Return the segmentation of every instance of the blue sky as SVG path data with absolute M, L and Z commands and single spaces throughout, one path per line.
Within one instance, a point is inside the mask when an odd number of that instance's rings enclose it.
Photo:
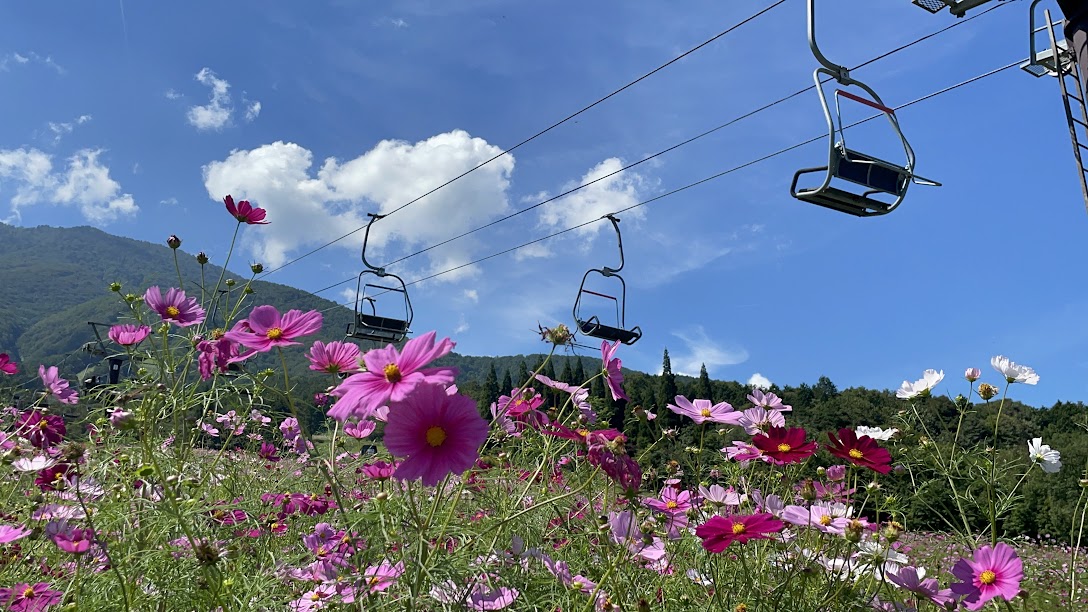
M 0 9 L 0 113 L 0 219 L 19 225 L 93 225 L 116 234 L 157 242 L 176 232 L 189 252 L 203 250 L 222 263 L 234 227 L 219 201 L 227 192 L 266 208 L 271 225 L 245 228 L 231 269 L 242 275 L 252 260 L 274 267 L 361 225 L 367 212 L 393 209 L 761 9 L 770 1 L 664 3 L 470 0 L 415 0 L 390 2 L 5 3 Z M 793 170 L 825 161 L 826 143 L 813 144 L 623 214 L 629 325 L 641 325 L 645 337 L 618 355 L 632 368 L 657 372 L 666 346 L 675 370 L 694 374 L 704 362 L 715 378 L 746 381 L 756 374 L 785 386 L 829 376 L 840 387 L 893 388 L 933 367 L 949 376 L 938 390 L 957 393 L 962 371 L 1000 353 L 1037 369 L 1040 385 L 1016 388 L 1016 397 L 1037 405 L 1088 398 L 1088 332 L 1082 246 L 1088 229 L 1056 83 L 1012 69 L 900 112 L 900 121 L 917 155 L 919 174 L 945 183 L 941 188 L 913 187 L 901 208 L 885 218 L 858 219 L 802 203 L 787 194 Z M 542 137 L 375 225 L 368 258 L 385 263 L 486 223 L 690 137 L 809 84 L 815 63 L 806 46 L 804 1 L 788 0 L 784 5 Z M 567 322 L 582 273 L 617 258 L 612 228 L 604 222 L 412 287 L 416 332 L 437 328 L 468 354 L 516 354 L 543 350 L 535 326 Z M 822 133 L 825 129 L 816 94 L 811 92 L 566 198 L 391 267 L 410 281 L 642 201 Z M 1027 56 L 1027 2 L 1015 2 L 854 73 L 895 106 Z M 821 2 L 819 41 L 831 60 L 851 66 L 954 22 L 947 12 L 932 16 L 905 0 Z M 266 278 L 313 291 L 358 274 L 361 232 Z M 889 150 L 887 125 L 873 122 L 849 132 L 852 146 L 877 154 Z M 354 281 L 321 294 L 344 302 Z

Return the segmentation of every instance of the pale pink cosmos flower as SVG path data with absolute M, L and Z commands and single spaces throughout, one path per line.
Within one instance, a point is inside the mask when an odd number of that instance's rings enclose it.
M 379 407 L 404 400 L 416 386 L 424 383 L 448 385 L 454 381 L 457 369 L 445 367 L 423 368 L 429 363 L 449 353 L 456 345 L 447 337 L 435 345 L 436 332 L 432 331 L 406 342 L 401 352 L 391 344 L 383 349 L 375 349 L 367 352 L 363 358 L 367 371 L 351 375 L 330 393 L 339 398 L 329 411 L 327 416 L 343 422 L 351 417 L 362 419 L 368 418 Z
M 905 566 L 895 573 L 888 573 L 887 578 L 894 584 L 914 594 L 927 599 L 940 608 L 945 608 L 945 604 L 954 600 L 951 589 L 940 589 L 937 578 L 925 578 L 926 572 L 924 568 Z
M 519 590 L 505 587 L 491 588 L 482 583 L 477 583 L 470 592 L 468 599 L 465 603 L 469 610 L 483 611 L 502 610 L 512 605 L 519 595 Z
M 196 298 L 187 298 L 183 290 L 171 287 L 164 296 L 158 286 L 151 286 L 145 291 L 144 300 L 148 307 L 160 315 L 163 321 L 173 323 L 181 327 L 187 327 L 201 323 L 205 318 L 205 310 L 198 305 Z
M 922 378 L 912 383 L 908 381 L 904 381 L 896 393 L 896 397 L 900 399 L 912 399 L 916 397 L 927 397 L 935 386 L 944 378 L 944 374 L 943 370 L 939 371 L 932 369 L 928 369 L 924 371 Z
M 0 371 L 7 375 L 13 375 L 18 372 L 17 364 L 11 360 L 9 355 L 5 353 L 0 353 Z
M 488 422 L 478 414 L 475 400 L 461 395 L 449 396 L 442 385 L 426 383 L 419 385 L 389 413 L 385 429 L 384 444 L 392 455 L 405 458 L 396 470 L 395 477 L 405 480 L 422 479 L 424 486 L 434 486 L 450 473 L 461 473 L 472 467 L 479 455 L 479 450 L 488 436 Z
M 624 378 L 621 368 L 622 364 L 620 359 L 613 357 L 620 344 L 617 340 L 614 345 L 609 345 L 607 341 L 602 341 L 601 349 L 603 365 L 603 370 L 609 390 L 614 401 L 629 399 L 623 390 L 622 385 Z
M 138 325 L 124 324 L 111 326 L 108 333 L 109 338 L 119 345 L 126 346 L 131 346 L 141 343 L 151 332 L 151 327 L 144 325 Z
M 754 406 L 762 407 L 771 410 L 776 410 L 782 412 L 792 411 L 792 406 L 784 404 L 780 398 L 776 394 L 769 392 L 765 393 L 759 389 L 755 389 L 752 394 L 746 397 L 752 402 Z
M 383 560 L 380 564 L 367 567 L 362 574 L 366 585 L 370 593 L 376 593 L 385 590 L 394 584 L 397 578 L 404 573 L 405 566 L 403 562 L 399 562 L 395 564 Z
M 1030 367 L 1018 364 L 1010 360 L 1006 357 L 999 355 L 991 358 L 991 364 L 995 370 L 1002 374 L 1008 383 L 1021 383 L 1033 385 L 1037 384 L 1040 378 L 1038 374 Z
M 586 423 L 593 424 L 597 419 L 597 415 L 589 401 L 589 389 L 582 387 L 569 384 L 559 381 L 555 381 L 543 375 L 538 374 L 534 377 L 547 386 L 554 389 L 567 392 L 571 395 L 571 402 L 580 412 Z M 651 414 L 650 419 L 654 418 Z
M 14 470 L 22 472 L 37 472 L 54 466 L 58 463 L 57 459 L 43 455 L 31 457 L 22 457 L 14 461 L 12 465 Z
M 361 368 L 359 361 L 361 355 L 359 347 L 352 343 L 337 341 L 326 343 L 319 341 L 315 341 L 306 357 L 311 362 L 310 369 L 316 371 L 334 374 L 359 372 Z
M 734 411 L 733 407 L 728 402 L 720 402 L 714 405 L 710 400 L 698 399 L 691 401 L 679 394 L 675 399 L 676 404 L 668 404 L 668 408 L 676 414 L 689 417 L 697 424 L 708 422 L 733 425 L 739 425 L 743 417 L 742 413 Z
M 731 487 L 727 489 L 717 484 L 713 484 L 708 487 L 700 485 L 698 491 L 703 500 L 717 506 L 739 506 L 743 501 L 747 499 L 747 495 L 740 495 L 736 490 Z
M 979 610 L 989 601 L 998 597 L 1010 601 L 1018 594 L 1023 576 L 1022 562 L 1014 549 L 1003 543 L 999 543 L 994 547 L 984 546 L 975 551 L 971 559 L 960 559 L 952 569 L 952 574 L 962 582 L 951 584 L 951 591 L 964 597 L 962 603 L 970 610 Z
M 685 512 L 692 507 L 690 492 L 685 490 L 679 491 L 672 487 L 665 487 L 660 493 L 658 498 L 646 498 L 642 501 L 646 506 L 665 513 L 681 513 Z
M 981 376 L 981 370 L 978 368 L 967 368 L 964 375 L 965 379 L 970 382 L 974 382 L 978 380 Z
M 374 432 L 376 428 L 376 422 L 369 419 L 365 419 L 357 422 L 345 422 L 343 432 L 349 436 L 358 439 L 362 439 L 366 438 Z
M 795 525 L 812 527 L 822 532 L 837 535 L 843 535 L 850 522 L 847 518 L 834 515 L 827 506 L 817 503 L 808 508 L 796 505 L 787 505 L 780 514 L 781 519 Z
M 55 396 L 58 401 L 65 404 L 77 404 L 79 399 L 78 393 L 73 389 L 69 388 L 69 382 L 59 376 L 59 372 L 57 366 L 51 366 L 47 369 L 44 365 L 40 365 L 39 370 L 39 375 L 44 385 L 49 393 Z
M 0 525 L 0 544 L 6 544 L 23 538 L 31 534 L 31 530 L 21 526 Z
M 746 410 L 741 413 L 738 424 L 743 427 L 746 433 L 750 435 L 766 435 L 768 429 L 775 427 L 785 427 L 785 418 L 781 412 L 776 410 L 768 410 L 762 407 L 755 407 Z
M 254 307 L 246 321 L 247 329 L 237 326 L 222 337 L 254 350 L 252 352 L 230 359 L 230 363 L 241 361 L 257 353 L 269 351 L 274 348 L 301 344 L 294 339 L 316 333 L 322 328 L 323 316 L 319 311 L 313 310 L 305 313 L 300 310 L 290 310 L 281 315 L 275 307 L 268 305 Z

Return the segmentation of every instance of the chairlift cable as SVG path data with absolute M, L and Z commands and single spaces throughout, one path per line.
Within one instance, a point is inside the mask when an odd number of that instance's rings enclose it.
M 681 54 L 573 113 L 530 136 L 488 159 L 388 212 L 383 216 L 389 216 L 448 186 L 453 183 L 575 118 L 675 63 L 734 31 L 786 2 L 786 0 L 778 0 L 766 7 Z M 363 225 L 343 235 L 264 273 L 261 279 L 296 262 L 363 230 L 367 225 Z
M 703 184 L 826 138 L 826 135 L 822 134 L 807 140 L 797 143 L 699 180 L 616 211 L 611 214 L 617 215 Z M 406 283 L 406 287 L 417 284 L 499 256 L 504 255 L 592 224 L 604 218 L 595 218 L 519 245 Z M 1021 59 L 894 107 L 893 110 L 898 111 L 984 79 L 1020 65 Z M 885 116 L 882 112 L 844 126 L 845 130 Z M 344 284 L 349 281 L 341 281 L 337 283 L 309 293 L 315 295 Z M 323 314 L 352 302 L 346 302 L 322 310 Z
M 557 200 L 677 149 L 767 110 L 791 99 L 815 89 L 815 85 L 811 85 L 729 120 L 726 122 L 609 173 L 550 197 L 530 206 L 507 215 L 389 262 L 384 266 L 389 267 L 503 222 Z M 868 60 L 850 69 L 857 70 L 904 50 L 1005 5 L 1000 3 L 968 18 L 956 21 L 945 27 Z M 824 84 L 834 79 L 825 79 Z

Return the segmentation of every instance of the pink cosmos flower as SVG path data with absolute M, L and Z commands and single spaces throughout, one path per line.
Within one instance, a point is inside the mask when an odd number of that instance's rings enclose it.
M 360 350 L 358 346 L 352 343 L 334 341 L 327 344 L 317 340 L 312 346 L 310 351 L 306 356 L 311 363 L 309 369 L 334 374 L 359 372 L 361 368 L 359 363 L 360 355 Z
M 397 462 L 390 463 L 379 460 L 371 464 L 364 464 L 361 469 L 363 474 L 372 479 L 379 480 L 384 480 L 392 477 L 399 465 Z
M 387 561 L 383 561 L 377 565 L 370 566 L 363 571 L 363 576 L 370 593 L 375 593 L 383 591 L 392 586 L 396 579 L 404 573 L 404 562 L 399 562 L 393 565 Z
M 820 504 L 814 504 L 808 508 L 796 505 L 787 505 L 780 514 L 781 519 L 795 525 L 815 528 L 821 532 L 837 535 L 843 535 L 851 519 L 833 515 L 827 506 Z
M 752 394 L 746 397 L 752 402 L 755 407 L 761 407 L 770 410 L 775 410 L 781 412 L 792 411 L 792 406 L 784 404 L 780 398 L 776 394 L 768 392 L 766 393 L 759 389 L 755 389 Z
M 668 408 L 677 414 L 691 418 L 697 424 L 708 422 L 735 425 L 740 423 L 743 413 L 735 412 L 730 404 L 723 402 L 714 405 L 710 400 L 702 399 L 696 399 L 690 402 L 685 396 L 677 395 L 675 399 L 676 404 L 669 404 Z
M 690 492 L 685 490 L 679 491 L 672 487 L 666 487 L 660 493 L 660 498 L 647 498 L 643 500 L 645 505 L 664 513 L 681 513 L 685 512 L 692 507 Z
M 918 568 L 907 566 L 902 568 L 896 573 L 888 573 L 887 578 L 893 583 L 900 587 L 932 602 L 940 608 L 944 608 L 946 603 L 954 601 L 951 589 L 940 589 L 937 578 L 925 578 L 926 572 L 924 568 Z
M 147 326 L 143 325 L 138 326 L 129 324 L 111 326 L 108 333 L 109 338 L 119 345 L 126 346 L 130 346 L 138 344 L 146 338 L 151 332 L 151 328 Z
M 377 423 L 373 420 L 365 419 L 365 420 L 354 422 L 349 421 L 344 424 L 344 433 L 349 436 L 358 439 L 365 439 L 375 431 Z
M 17 364 L 11 360 L 8 354 L 4 353 L 0 353 L 0 372 L 9 375 L 14 375 L 17 371 Z
M 236 205 L 231 195 L 224 196 L 224 203 L 228 212 L 241 223 L 252 224 L 269 224 L 264 220 L 266 216 L 266 212 L 263 208 L 253 207 L 248 200 L 239 201 Z
M 15 471 L 24 472 L 37 472 L 56 465 L 59 461 L 55 458 L 42 455 L 31 457 L 21 457 L 12 463 L 12 467 Z
M 222 337 L 254 350 L 249 353 L 230 359 L 231 363 L 241 361 L 257 353 L 270 351 L 272 348 L 302 344 L 293 339 L 319 332 L 323 322 L 323 315 L 318 311 L 311 311 L 304 313 L 299 310 L 290 310 L 281 315 L 275 307 L 268 305 L 254 307 L 246 321 L 246 329 L 237 326 Z
M 19 435 L 26 438 L 33 445 L 39 448 L 44 448 L 59 443 L 67 433 L 63 418 L 59 415 L 45 414 L 36 410 L 20 413 L 15 419 L 15 432 Z
M 475 400 L 461 395 L 448 396 L 443 385 L 426 383 L 419 385 L 389 413 L 383 442 L 392 455 L 406 458 L 396 470 L 395 477 L 405 480 L 422 479 L 424 486 L 435 486 L 449 473 L 461 473 L 473 466 L 479 455 L 478 451 L 488 435 L 488 422 L 478 414 Z
M 483 611 L 502 610 L 512 605 L 519 595 L 519 590 L 510 588 L 502 587 L 491 588 L 482 583 L 477 583 L 470 593 L 466 605 L 470 610 Z
M 424 383 L 446 385 L 455 381 L 456 369 L 447 367 L 423 368 L 426 364 L 449 353 L 456 345 L 448 337 L 435 345 L 436 332 L 432 331 L 407 342 L 399 353 L 392 343 L 383 349 L 375 349 L 366 353 L 363 358 L 367 371 L 351 375 L 330 393 L 339 398 L 327 415 L 342 422 L 353 416 L 363 420 L 379 407 L 404 400 L 416 386 Z
M 0 605 L 5 606 L 5 610 L 12 612 L 44 612 L 50 607 L 61 603 L 65 592 L 51 589 L 48 583 L 41 582 L 33 585 L 26 583 L 19 583 L 10 588 L 0 588 Z
M 613 357 L 620 344 L 619 341 L 610 346 L 607 341 L 602 341 L 601 349 L 604 372 L 607 384 L 612 396 L 615 401 L 628 399 L 622 388 L 623 376 L 621 368 L 622 364 L 621 360 Z
M 776 519 L 771 514 L 761 513 L 750 515 L 733 515 L 728 517 L 714 516 L 705 523 L 696 528 L 696 535 L 702 539 L 703 548 L 712 553 L 721 553 L 733 542 L 743 544 L 753 539 L 769 539 L 773 533 L 782 531 L 785 523 Z
M 21 526 L 0 525 L 0 544 L 6 544 L 23 538 L 31 534 L 31 530 L 25 528 Z
M 1018 594 L 1023 576 L 1022 562 L 1014 549 L 1003 543 L 999 543 L 994 547 L 984 546 L 974 551 L 972 559 L 960 559 L 952 569 L 953 575 L 963 582 L 951 584 L 951 591 L 964 597 L 962 603 L 970 610 L 979 610 L 988 602 L 997 597 L 1010 601 Z
M 592 424 L 597 420 L 597 415 L 588 400 L 590 390 L 587 388 L 576 386 L 559 381 L 555 381 L 543 375 L 537 374 L 535 378 L 547 386 L 554 389 L 567 392 L 571 395 L 571 402 L 580 412 L 586 420 L 585 422 Z
M 59 372 L 57 366 L 51 366 L 47 369 L 44 365 L 40 365 L 39 370 L 39 375 L 48 393 L 54 395 L 59 402 L 66 404 L 77 404 L 79 399 L 78 394 L 74 389 L 69 388 L 69 382 L 65 379 L 59 377 Z
M 741 417 L 739 423 L 749 435 L 766 434 L 770 427 L 785 427 L 785 418 L 781 412 L 776 410 L 771 410 L 761 407 L 755 407 L 746 410 L 741 413 Z
M 93 543 L 95 538 L 93 530 L 73 527 L 68 524 L 67 520 L 53 520 L 46 524 L 44 532 L 57 546 L 60 550 L 74 554 L 81 554 L 87 552 Z
M 171 322 L 181 327 L 187 327 L 201 323 L 205 317 L 205 310 L 198 305 L 196 298 L 187 298 L 184 291 L 176 288 L 170 288 L 164 297 L 159 286 L 150 286 L 145 293 L 144 300 L 150 309 L 158 313 L 164 322 Z

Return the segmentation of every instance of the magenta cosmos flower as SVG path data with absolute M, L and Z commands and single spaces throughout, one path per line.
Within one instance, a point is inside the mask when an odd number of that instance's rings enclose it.
M 770 427 L 766 435 L 753 435 L 752 444 L 775 464 L 781 465 L 803 461 L 815 453 L 817 446 L 814 442 L 805 442 L 806 433 L 803 428 Z
M 962 602 L 968 610 L 979 610 L 988 602 L 998 596 L 1010 601 L 1018 594 L 1023 576 L 1022 562 L 1014 549 L 1003 543 L 999 543 L 994 547 L 984 546 L 975 551 L 972 559 L 962 559 L 956 563 L 952 570 L 953 575 L 963 582 L 951 584 L 951 591 L 964 597 Z
M 17 371 L 17 364 L 11 360 L 9 355 L 5 353 L 0 353 L 0 372 L 9 375 L 14 375 Z
M 336 341 L 326 344 L 317 340 L 312 346 L 310 351 L 306 356 L 311 363 L 310 369 L 333 374 L 357 372 L 361 370 L 359 360 L 361 355 L 359 347 L 352 343 Z
M 448 395 L 443 385 L 424 383 L 416 386 L 406 398 L 389 411 L 383 442 L 392 455 L 405 458 L 394 473 L 396 477 L 405 480 L 421 478 L 425 486 L 435 486 L 449 473 L 461 473 L 472 467 L 479 456 L 478 452 L 488 435 L 488 422 L 478 414 L 475 400 L 461 395 Z
M 733 542 L 744 544 L 753 539 L 769 539 L 773 533 L 782 531 L 785 523 L 776 519 L 769 512 L 749 515 L 714 516 L 705 523 L 696 528 L 696 534 L 702 541 L 702 547 L 712 553 L 721 553 Z
M 290 310 L 281 315 L 275 307 L 268 305 L 254 307 L 246 321 L 246 326 L 237 325 L 223 336 L 228 340 L 255 350 L 228 360 L 232 362 L 241 361 L 257 353 L 269 351 L 273 348 L 301 344 L 293 339 L 315 333 L 320 330 L 323 322 L 322 314 L 318 311 L 303 312 L 299 310 Z
M 621 360 L 613 357 L 621 342 L 617 341 L 614 345 L 609 345 L 607 341 L 602 341 L 601 349 L 604 373 L 608 387 L 614 400 L 617 401 L 621 399 L 625 400 L 629 400 L 622 388 L 623 379 L 624 379 L 621 368 L 622 364 Z
M 61 603 L 64 592 L 50 589 L 48 583 L 41 582 L 33 585 L 26 583 L 19 583 L 10 588 L 0 588 L 0 605 L 5 606 L 3 609 L 13 612 L 44 612 L 50 607 Z
M 21 539 L 31 534 L 31 530 L 21 526 L 0 525 L 0 544 L 6 544 Z
M 77 392 L 73 389 L 69 388 L 69 382 L 59 376 L 59 369 L 55 366 L 51 366 L 47 369 L 44 365 L 40 365 L 39 370 L 39 375 L 48 393 L 54 395 L 59 402 L 66 404 L 77 404 L 79 399 Z
M 150 286 L 145 293 L 144 301 L 150 308 L 160 315 L 164 322 L 171 322 L 183 328 L 201 323 L 205 317 L 205 310 L 198 305 L 196 298 L 187 298 L 184 291 L 176 288 L 170 288 L 164 297 L 158 286 Z
M 367 371 L 351 375 L 330 393 L 338 398 L 327 416 L 343 422 L 350 418 L 366 419 L 379 407 L 404 400 L 415 387 L 423 383 L 447 385 L 453 382 L 456 376 L 456 369 L 447 367 L 423 368 L 426 364 L 449 353 L 456 344 L 447 337 L 435 345 L 436 332 L 432 331 L 408 341 L 400 352 L 391 344 L 385 348 L 371 350 L 362 357 Z
M 146 338 L 151 332 L 151 328 L 147 326 L 143 325 L 138 326 L 129 324 L 111 326 L 108 333 L 109 338 L 118 344 L 124 346 L 130 346 L 138 344 Z
M 224 203 L 228 212 L 241 223 L 252 224 L 269 224 L 264 220 L 266 216 L 266 212 L 264 209 L 252 206 L 249 201 L 245 200 L 239 201 L 236 205 L 231 195 L 224 196 Z
M 668 408 L 677 414 L 691 418 L 697 425 L 706 422 L 735 425 L 739 424 L 743 414 L 735 411 L 731 405 L 725 402 L 714 404 L 709 400 L 703 399 L 697 399 L 690 402 L 686 397 L 678 395 L 675 399 L 676 404 L 669 404 Z

